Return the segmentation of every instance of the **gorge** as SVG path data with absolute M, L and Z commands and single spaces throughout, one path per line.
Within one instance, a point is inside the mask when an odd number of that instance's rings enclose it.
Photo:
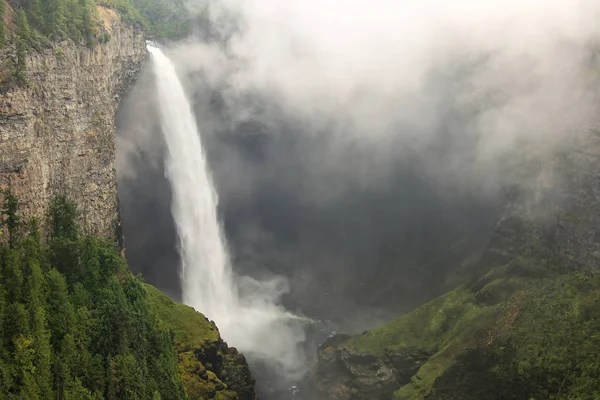
M 598 281 L 600 188 L 598 178 L 599 7 L 591 2 L 476 2 L 396 4 L 386 0 L 351 0 L 342 11 L 334 0 L 317 2 L 225 1 L 205 6 L 204 2 L 125 0 L 103 3 L 91 14 L 98 25 L 97 42 L 64 38 L 27 51 L 26 84 L 3 84 L 0 96 L 0 184 L 3 214 L 0 286 L 8 289 L 14 280 L 14 253 L 23 255 L 22 265 L 29 265 L 31 246 L 12 250 L 11 196 L 16 195 L 24 247 L 37 237 L 27 218 L 37 216 L 42 230 L 41 261 L 45 281 L 54 282 L 53 268 L 63 274 L 74 309 L 111 310 L 104 332 L 119 332 L 124 337 L 167 338 L 154 348 L 163 368 L 155 368 L 136 340 L 122 339 L 127 351 L 106 362 L 106 382 L 97 384 L 84 373 L 71 371 L 70 392 L 80 384 L 97 398 L 127 398 L 129 387 L 143 398 L 307 400 L 324 399 L 591 399 L 598 390 Z M 97 264 L 116 274 L 100 285 L 103 290 L 124 290 L 123 314 L 103 301 L 87 302 L 78 285 L 96 297 L 89 277 Z M 17 334 L 5 340 L 0 357 L 0 388 L 18 397 L 27 375 L 1 372 L 16 359 Z M 63 195 L 73 202 L 80 232 L 67 239 L 50 216 Z M 39 318 L 30 302 L 3 288 L 0 310 L 19 310 L 22 302 L 33 319 Z M 18 29 L 0 51 L 4 73 L 14 73 L 9 60 L 19 60 Z M 3 0 L 8 30 L 13 30 L 21 2 Z M 23 291 L 28 293 L 38 270 L 23 266 Z M 78 249 L 61 261 L 55 250 L 63 242 Z M 121 351 L 124 345 L 96 349 L 91 343 L 81 354 Z M 134 274 L 142 274 L 146 285 L 119 267 L 119 251 Z M 24 330 L 38 353 L 44 338 Z M 114 256 L 112 247 L 96 243 L 89 236 L 119 243 Z M 131 364 L 152 371 L 138 381 Z M 64 344 L 51 341 L 57 361 Z M 178 22 L 186 12 L 193 15 L 186 28 Z M 15 325 L 12 317 L 1 317 L 1 327 Z M 169 14 L 155 8 L 166 4 L 176 10 Z M 140 24 L 136 11 L 151 19 Z M 177 31 L 189 37 L 173 42 Z

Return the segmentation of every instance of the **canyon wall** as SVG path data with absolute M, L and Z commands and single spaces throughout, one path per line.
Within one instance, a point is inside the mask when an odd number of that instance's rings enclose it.
M 68 42 L 57 43 L 41 51 L 30 51 L 27 60 L 26 84 L 1 88 L 0 103 L 0 189 L 11 188 L 18 195 L 23 215 L 36 216 L 43 222 L 52 196 L 64 194 L 75 201 L 80 211 L 80 223 L 85 233 L 110 238 L 117 238 L 120 224 L 115 166 L 115 116 L 120 98 L 138 74 L 146 55 L 144 31 L 123 24 L 115 11 L 98 7 L 99 16 L 111 38 L 108 42 L 89 48 Z M 12 56 L 10 45 L 0 55 L 5 60 Z

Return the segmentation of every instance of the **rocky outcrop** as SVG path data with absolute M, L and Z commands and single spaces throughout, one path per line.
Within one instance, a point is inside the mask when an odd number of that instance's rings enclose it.
M 179 371 L 186 392 L 190 400 L 206 400 L 210 399 L 227 400 L 256 400 L 257 396 L 254 389 L 255 381 L 251 374 L 244 355 L 240 354 L 235 348 L 229 346 L 222 340 L 215 324 L 190 307 L 178 304 L 174 302 L 155 288 L 147 284 L 147 291 L 151 310 L 171 329 L 174 335 L 174 341 L 179 360 Z
M 406 348 L 396 351 L 389 351 L 382 357 L 358 351 L 345 343 L 351 337 L 344 335 L 336 335 L 325 342 L 319 347 L 317 373 L 318 379 L 318 389 L 325 398 L 333 400 L 352 399 L 389 399 L 394 391 L 408 382 L 430 355 L 418 348 Z
M 68 42 L 54 44 L 41 51 L 31 51 L 27 59 L 26 85 L 5 87 L 0 96 L 0 190 L 9 187 L 18 195 L 24 215 L 39 217 L 42 221 L 52 197 L 57 194 L 67 194 L 77 205 L 81 212 L 80 223 L 85 233 L 110 238 L 116 238 L 119 224 L 115 164 L 115 116 L 120 97 L 136 77 L 146 56 L 145 37 L 143 32 L 120 22 L 118 15 L 112 10 L 99 8 L 99 13 L 111 38 L 109 42 L 89 48 Z M 10 47 L 1 57 L 9 57 Z

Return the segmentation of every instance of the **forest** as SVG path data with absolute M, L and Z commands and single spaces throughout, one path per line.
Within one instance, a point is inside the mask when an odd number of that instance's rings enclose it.
M 52 202 L 47 218 L 48 234 L 42 235 L 37 219 L 24 220 L 18 212 L 19 199 L 9 191 L 3 196 L 0 244 L 0 389 L 4 399 L 167 399 L 187 399 L 179 373 L 173 333 L 155 315 L 149 307 L 148 293 L 141 279 L 132 275 L 114 244 L 97 238 L 81 236 L 75 220 L 78 214 L 75 205 L 64 196 L 56 197 Z
M 0 50 L 10 43 L 15 51 L 14 57 L 5 57 L 3 69 L 9 71 L 8 75 L 11 79 L 0 79 L 2 83 L 14 82 L 22 85 L 26 83 L 26 56 L 31 49 L 40 50 L 48 47 L 53 43 L 69 40 L 77 44 L 92 47 L 110 40 L 110 35 L 103 26 L 97 14 L 97 5 L 103 6 L 117 10 L 124 22 L 145 30 L 148 36 L 157 39 L 177 39 L 183 37 L 189 33 L 192 19 L 192 15 L 181 0 L 162 1 L 157 0 L 11 0 L 7 2 L 0 0 Z M 11 9 L 11 16 L 7 13 Z
M 182 0 L 161 1 L 157 0 L 12 0 L 7 3 L 18 14 L 15 22 L 21 38 L 24 33 L 28 33 L 24 39 L 34 47 L 47 44 L 49 40 L 57 40 L 70 39 L 78 43 L 85 43 L 90 46 L 95 44 L 99 32 L 96 11 L 97 5 L 115 9 L 119 11 L 124 21 L 146 29 L 149 35 L 156 38 L 171 39 L 181 38 L 189 32 L 189 26 L 190 14 Z M 0 40 L 5 43 L 8 32 L 4 18 L 0 18 Z M 6 6 L 5 2 L 0 2 L 0 16 L 4 16 Z

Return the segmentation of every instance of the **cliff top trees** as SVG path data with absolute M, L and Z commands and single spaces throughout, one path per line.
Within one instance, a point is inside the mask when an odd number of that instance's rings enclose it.
M 5 5 L 4 1 L 0 1 L 0 48 L 1 48 L 5 45 L 6 37 L 5 26 L 4 19 L 5 9 Z

